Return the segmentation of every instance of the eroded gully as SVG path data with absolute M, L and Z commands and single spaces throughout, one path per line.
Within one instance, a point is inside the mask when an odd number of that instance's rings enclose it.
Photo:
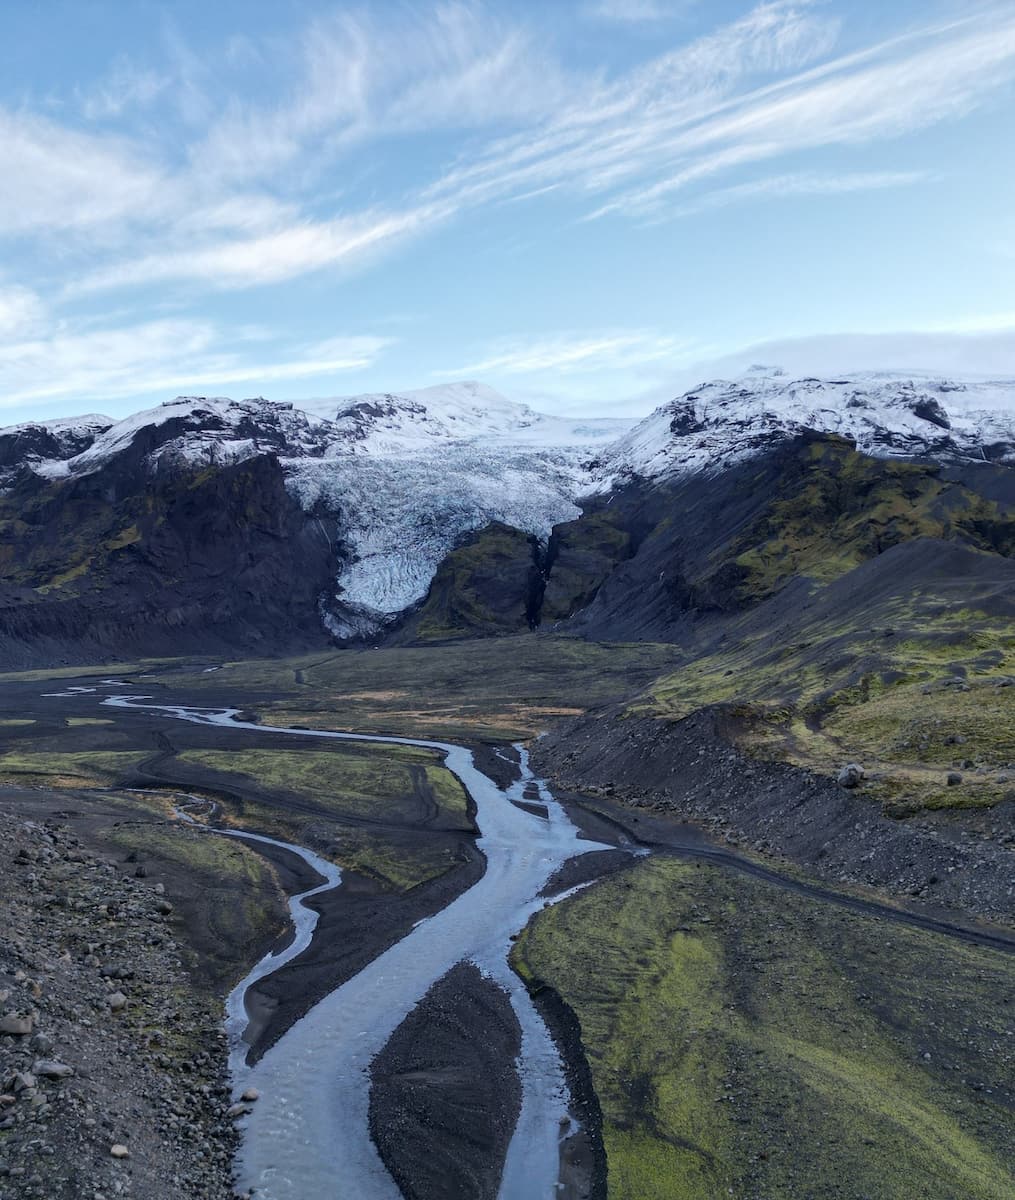
M 582 839 L 563 809 L 532 775 L 523 749 L 520 780 L 504 791 L 475 767 L 470 750 L 444 742 L 307 729 L 268 728 L 238 719 L 238 709 L 207 709 L 146 703 L 147 697 L 119 695 L 105 699 L 106 705 L 159 712 L 181 720 L 228 729 L 249 729 L 266 736 L 299 737 L 409 745 L 437 750 L 474 800 L 480 835 L 476 843 L 487 859 L 483 877 L 442 911 L 418 923 L 408 934 L 301 1017 L 252 1067 L 246 1064 L 244 995 L 249 986 L 279 968 L 303 949 L 313 935 L 313 914 L 299 903 L 309 892 L 290 901 L 298 936 L 280 955 L 263 958 L 229 996 L 227 1025 L 232 1046 L 231 1065 L 236 1091 L 256 1086 L 261 1097 L 245 1123 L 238 1161 L 238 1184 L 265 1200 L 332 1200 L 335 1196 L 369 1200 L 400 1200 L 401 1194 L 380 1159 L 368 1132 L 369 1064 L 432 985 L 461 961 L 472 961 L 507 992 L 523 1033 L 519 1066 L 522 1085 L 521 1110 L 501 1178 L 500 1200 L 551 1200 L 557 1194 L 561 1125 L 568 1112 L 568 1093 L 559 1053 L 524 986 L 507 965 L 511 938 L 546 901 L 539 893 L 557 869 L 574 856 L 609 847 Z M 326 879 L 314 892 L 336 885 L 337 871 L 300 847 L 274 842 L 298 853 Z M 527 785 L 537 787 L 548 814 L 545 819 L 517 806 Z

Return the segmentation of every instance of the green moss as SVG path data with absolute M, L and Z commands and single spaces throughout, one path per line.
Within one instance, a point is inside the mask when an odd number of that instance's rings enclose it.
M 532 537 L 524 532 L 499 523 L 495 523 L 472 535 L 444 559 L 437 571 L 414 625 L 415 635 L 422 642 L 496 633 L 512 633 L 526 628 L 535 572 Z
M 1015 980 L 1015 966 L 1008 957 L 900 926 L 891 927 L 718 868 L 656 857 L 538 914 L 516 946 L 513 960 L 527 979 L 552 985 L 577 1015 L 603 1116 L 610 1200 L 710 1200 L 728 1193 L 795 1200 L 803 1196 L 997 1200 L 1012 1194 L 1015 1139 L 1006 1100 L 1015 1059 L 1015 1042 L 1006 1003 Z
M 418 748 L 393 745 L 358 749 L 351 744 L 336 751 L 188 750 L 179 755 L 180 762 L 201 764 L 216 772 L 244 775 L 264 788 L 308 797 L 327 810 L 362 817 L 384 817 L 390 820 L 415 818 L 420 803 L 436 802 L 452 824 L 465 824 L 467 799 L 461 784 L 440 763 L 438 753 Z
M 147 755 L 139 752 L 117 752 L 81 751 L 62 753 L 38 752 L 13 752 L 0 755 L 0 779 L 12 782 L 24 782 L 28 778 L 39 778 L 51 786 L 79 786 L 82 782 L 96 784 L 114 783 L 128 775 Z
M 787 469 L 780 485 L 781 496 L 725 550 L 715 568 L 733 585 L 733 605 L 745 608 L 773 595 L 793 577 L 802 576 L 826 584 L 897 544 L 920 537 L 960 538 L 970 546 L 994 553 L 1011 554 L 1015 545 L 1015 518 L 974 493 L 941 478 L 937 468 L 862 455 L 843 439 L 831 437 L 812 442 Z
M 112 538 L 107 540 L 105 544 L 107 549 L 113 551 L 124 548 L 141 541 L 141 534 L 137 525 L 133 524 L 124 528 Z
M 214 790 L 226 820 L 240 828 L 252 828 L 287 840 L 313 845 L 344 868 L 372 877 L 388 887 L 403 891 L 443 874 L 460 863 L 451 831 L 473 830 L 467 811 L 468 799 L 459 781 L 441 765 L 437 753 L 420 748 L 398 746 L 370 747 L 344 743 L 334 750 L 228 751 L 187 750 L 177 757 L 183 766 L 198 765 L 213 773 L 202 775 L 200 787 Z M 215 791 L 219 784 L 228 791 Z

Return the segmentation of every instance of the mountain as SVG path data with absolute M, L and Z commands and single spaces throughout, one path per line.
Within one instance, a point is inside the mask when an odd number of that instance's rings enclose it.
M 337 639 L 390 637 L 422 641 L 556 624 L 592 637 L 682 638 L 690 627 L 752 608 L 798 580 L 825 583 L 904 540 L 949 537 L 982 552 L 1010 554 L 1011 481 L 1015 476 L 1015 382 L 956 381 L 882 374 L 831 380 L 793 379 L 777 371 L 757 369 L 738 380 L 704 383 L 640 421 L 581 421 L 539 414 L 477 383 L 301 402 L 184 397 L 120 421 L 94 416 L 0 429 L 0 637 L 21 661 L 45 655 L 207 645 L 277 649 Z
M 778 369 L 756 367 L 736 381 L 719 380 L 703 384 L 663 406 L 609 448 L 600 460 L 600 472 L 656 478 L 726 468 L 805 430 L 833 433 L 853 441 L 860 452 L 878 457 L 927 458 L 940 462 L 973 460 L 1015 464 L 1015 381 L 959 381 L 899 374 L 863 373 L 843 379 L 792 378 Z

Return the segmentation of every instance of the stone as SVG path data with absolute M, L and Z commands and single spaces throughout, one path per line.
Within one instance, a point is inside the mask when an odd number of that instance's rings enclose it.
M 957 786 L 963 782 L 963 776 L 958 772 L 953 771 L 948 773 L 946 781 L 948 786 Z
M 240 1099 L 244 1102 L 256 1102 L 259 1098 L 260 1094 L 257 1088 L 253 1087 L 247 1087 L 241 1095 Z
M 106 1000 L 111 1011 L 116 1012 L 123 1010 L 126 1006 L 128 1001 L 126 995 L 120 991 L 115 991 L 107 996 Z
M 128 1147 L 120 1143 L 112 1145 L 110 1149 L 111 1156 L 118 1159 L 124 1159 L 128 1157 L 130 1153 Z
M 849 763 L 842 767 L 837 777 L 837 783 L 841 786 L 847 788 L 857 788 L 865 777 L 865 770 L 859 763 Z
M 32 1033 L 33 1025 L 33 1019 L 30 1015 L 24 1016 L 13 1013 L 9 1013 L 0 1018 L 0 1033 L 8 1034 L 14 1036 L 26 1036 Z
M 33 1063 L 32 1070 L 33 1075 L 51 1079 L 64 1079 L 74 1075 L 75 1071 L 73 1067 L 55 1060 L 39 1059 Z

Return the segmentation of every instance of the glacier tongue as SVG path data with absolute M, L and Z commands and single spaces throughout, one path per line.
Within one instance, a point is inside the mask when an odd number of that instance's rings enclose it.
M 592 477 L 582 465 L 583 451 L 531 451 L 524 448 L 488 450 L 471 444 L 395 456 L 371 458 L 352 454 L 320 461 L 286 460 L 288 485 L 306 510 L 339 512 L 347 555 L 337 582 L 337 600 L 355 610 L 356 619 L 344 625 L 331 621 L 332 629 L 341 636 L 371 632 L 424 597 L 440 562 L 465 533 L 498 520 L 546 539 L 553 525 L 581 515 L 573 499 L 591 487 Z

